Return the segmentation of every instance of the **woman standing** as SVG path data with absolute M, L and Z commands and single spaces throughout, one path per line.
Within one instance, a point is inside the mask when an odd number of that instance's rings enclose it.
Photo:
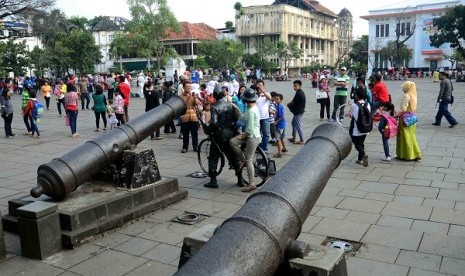
M 416 124 L 411 124 L 413 125 L 407 127 L 404 122 L 402 118 L 405 113 L 409 112 L 416 113 L 417 103 L 417 94 L 415 82 L 407 81 L 401 86 L 405 94 L 400 105 L 400 110 L 398 124 L 397 145 L 396 150 L 397 158 L 403 160 L 412 161 L 416 161 L 421 160 L 421 152 L 416 136 Z
M 256 187 L 254 180 L 255 171 L 253 161 L 254 154 L 257 147 L 261 141 L 259 111 L 255 103 L 258 97 L 254 90 L 249 88 L 241 96 L 242 100 L 247 103 L 247 111 L 243 114 L 236 108 L 240 119 L 246 122 L 245 132 L 230 139 L 230 145 L 238 157 L 241 162 L 240 171 L 245 165 L 247 168 L 249 183 L 242 191 L 247 192 L 254 190 Z M 241 145 L 246 144 L 244 152 L 241 149 Z
M 62 77 L 57 87 L 55 89 L 54 93 L 56 97 L 57 104 L 57 108 L 60 116 L 62 115 L 61 106 L 62 104 L 65 109 L 66 109 L 65 104 L 65 95 L 67 92 L 67 86 L 64 79 Z
M 49 109 L 50 103 L 50 99 L 52 92 L 52 88 L 47 80 L 46 81 L 45 79 L 44 84 L 42 87 L 42 94 L 45 100 L 46 104 L 46 107 L 48 111 Z
M 191 94 L 192 85 L 190 81 L 187 80 L 183 82 L 183 93 L 181 97 L 187 105 L 187 109 L 185 114 L 181 116 L 181 132 L 183 136 L 183 144 L 182 148 L 181 153 L 187 152 L 189 143 L 189 133 L 192 137 L 193 150 L 197 152 L 198 142 L 198 137 L 199 121 L 194 108 L 199 104 L 199 100 L 197 94 L 193 93 L 194 95 Z
M 148 81 L 148 82 L 143 85 L 143 95 L 145 98 L 146 103 L 145 108 L 145 112 L 147 112 L 154 108 L 158 107 L 160 104 L 158 91 L 155 88 L 151 80 Z M 152 132 L 151 136 L 151 140 L 159 140 L 163 138 L 161 137 L 160 136 L 160 129 L 157 129 L 155 136 Z
M 330 91 L 330 87 L 328 79 L 323 75 L 320 77 L 319 90 L 322 92 L 326 92 L 327 96 L 326 98 L 318 99 L 317 102 L 320 103 L 320 120 L 324 120 L 324 116 L 325 110 L 326 108 L 326 111 L 327 119 L 330 120 L 330 94 L 329 96 Z
M 107 120 L 105 115 L 106 113 L 106 109 L 107 103 L 105 95 L 103 93 L 103 89 L 101 85 L 97 85 L 95 91 L 96 89 L 96 93 L 93 94 L 92 97 L 94 104 L 93 108 L 96 120 L 96 130 L 94 131 L 98 132 L 99 130 L 99 126 L 100 118 L 101 116 L 104 124 L 104 126 L 103 130 L 105 131 L 107 128 Z
M 0 100 L 1 109 L 0 111 L 1 115 L 4 120 L 4 126 L 5 130 L 6 138 L 12 138 L 16 135 L 12 133 L 11 123 L 12 125 L 13 115 L 13 106 L 10 98 L 11 92 L 5 85 L 2 90 Z
M 78 96 L 76 87 L 72 85 L 68 85 L 67 91 L 65 98 L 65 103 L 66 103 L 65 107 L 66 113 L 69 118 L 70 126 L 73 139 L 79 136 L 77 132 L 77 128 L 78 106 Z

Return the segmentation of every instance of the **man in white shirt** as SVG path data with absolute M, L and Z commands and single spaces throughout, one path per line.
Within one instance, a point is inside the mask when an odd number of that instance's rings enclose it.
M 143 90 L 144 84 L 145 86 L 146 79 L 143 72 L 140 72 L 140 73 L 137 79 L 139 88 L 139 93 L 138 93 L 141 98 L 144 98 Z
M 262 140 L 260 146 L 265 153 L 269 152 L 268 151 L 268 143 L 270 135 L 269 109 L 269 105 L 271 101 L 271 97 L 270 93 L 266 92 L 265 89 L 263 80 L 259 79 L 256 83 L 258 98 L 256 101 L 256 106 L 258 107 L 260 118 L 260 129 Z

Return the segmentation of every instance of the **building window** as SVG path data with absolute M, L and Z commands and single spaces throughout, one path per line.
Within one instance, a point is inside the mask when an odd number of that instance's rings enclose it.
M 384 28 L 385 26 L 384 25 L 380 25 L 380 37 L 384 37 Z
M 389 24 L 378 24 L 374 27 L 376 27 L 376 37 L 389 37 Z M 347 31 L 347 35 L 343 35 L 346 37 L 348 37 L 348 33 Z
M 376 25 L 376 37 L 379 37 L 380 35 L 380 25 Z
M 385 24 L 385 37 L 389 37 L 389 24 Z

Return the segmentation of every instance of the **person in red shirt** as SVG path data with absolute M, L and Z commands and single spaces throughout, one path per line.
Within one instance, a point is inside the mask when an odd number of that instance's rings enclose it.
M 124 75 L 120 75 L 119 78 L 119 82 L 118 87 L 123 95 L 124 97 L 124 106 L 125 118 L 125 122 L 129 122 L 128 109 L 130 98 L 130 90 L 131 90 L 129 85 L 125 83 L 125 79 L 126 79 Z
M 386 103 L 390 102 L 390 95 L 388 90 L 385 84 L 381 80 L 382 76 L 380 75 L 376 75 L 374 81 L 374 87 L 372 88 L 373 106 L 373 112 L 374 112 L 379 108 L 382 103 Z

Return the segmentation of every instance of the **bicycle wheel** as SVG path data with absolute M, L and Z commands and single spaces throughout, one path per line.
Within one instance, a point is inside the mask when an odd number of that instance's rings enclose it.
M 198 155 L 198 161 L 201 168 L 208 176 L 209 172 L 209 160 L 210 154 L 212 147 L 216 147 L 220 155 L 220 157 L 218 161 L 216 169 L 216 170 L 212 172 L 217 176 L 221 173 L 225 163 L 225 158 L 223 154 L 219 149 L 217 145 L 210 139 L 212 138 L 207 138 L 203 140 L 199 143 L 197 155 Z
M 259 146 L 257 146 L 253 159 L 253 163 L 255 171 L 254 178 L 254 182 L 257 187 L 261 186 L 265 183 L 268 178 L 269 174 L 268 173 L 268 159 L 264 152 L 263 151 Z M 248 176 L 247 169 L 245 166 L 242 171 L 242 175 L 245 182 L 248 182 Z
M 343 127 L 348 129 L 350 126 L 350 118 L 346 118 L 343 120 L 339 120 L 341 111 L 342 109 L 347 107 L 350 108 L 351 104 L 344 104 L 340 106 L 339 105 L 338 111 L 337 109 L 335 117 L 338 124 Z

